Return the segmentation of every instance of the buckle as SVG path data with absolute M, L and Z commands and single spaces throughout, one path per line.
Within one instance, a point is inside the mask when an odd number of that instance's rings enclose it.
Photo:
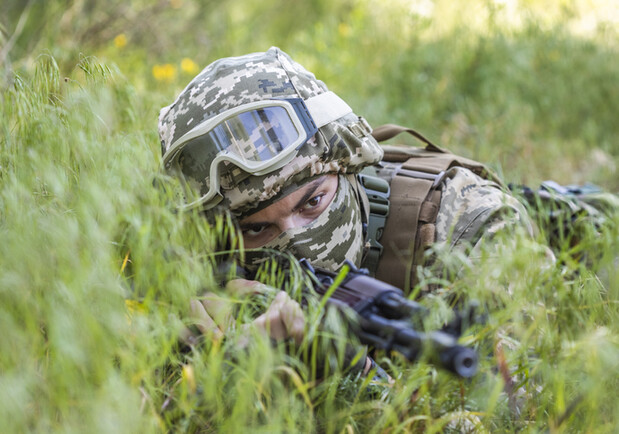
M 390 203 L 389 199 L 390 193 L 390 188 L 389 184 L 386 180 L 376 177 L 360 173 L 359 178 L 368 198 L 370 205 L 370 214 L 384 218 L 388 216 Z
M 359 116 L 357 122 L 347 125 L 347 127 L 356 137 L 361 138 L 371 135 L 372 129 L 368 122 L 363 117 Z

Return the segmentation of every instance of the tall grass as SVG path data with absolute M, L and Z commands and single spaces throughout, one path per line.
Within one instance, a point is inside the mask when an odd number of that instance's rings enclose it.
M 216 251 L 236 246 L 236 235 L 224 216 L 212 226 L 198 215 L 174 212 L 174 182 L 159 174 L 160 157 L 155 129 L 157 108 L 169 101 L 185 76 L 165 86 L 139 74 L 144 52 L 129 54 L 125 64 L 105 46 L 101 54 L 118 62 L 102 62 L 93 57 L 47 54 L 30 55 L 22 44 L 4 67 L 0 119 L 0 417 L 4 431 L 122 432 L 201 431 L 399 432 L 488 431 L 615 432 L 618 424 L 619 294 L 617 263 L 619 224 L 616 212 L 605 229 L 587 234 L 579 247 L 593 254 L 590 264 L 572 259 L 579 253 L 567 243 L 559 248 L 557 265 L 550 265 L 539 245 L 519 236 L 498 244 L 492 255 L 487 251 L 473 267 L 468 258 L 452 258 L 465 269 L 448 291 L 477 299 L 491 311 L 487 322 L 471 328 L 462 341 L 476 347 L 481 357 L 479 376 L 464 382 L 424 362 L 410 364 L 397 355 L 377 353 L 375 358 L 396 380 L 393 385 L 372 381 L 347 368 L 358 355 L 354 340 L 348 346 L 337 316 L 312 301 L 307 309 L 309 335 L 301 347 L 273 344 L 257 335 L 245 350 L 238 347 L 239 332 L 231 331 L 223 342 L 203 337 L 191 345 L 179 338 L 192 323 L 188 301 L 210 290 L 226 298 L 215 264 Z M 351 11 L 348 30 L 330 15 L 308 31 L 284 26 L 292 36 L 288 48 L 374 124 L 390 121 L 413 124 L 445 146 L 500 166 L 509 180 L 534 181 L 551 176 L 566 183 L 588 179 L 617 190 L 616 92 L 612 61 L 617 45 L 576 38 L 556 28 L 552 32 L 531 28 L 518 32 L 470 33 L 446 32 L 425 40 L 423 20 L 395 44 L 396 35 L 383 33 L 374 40 L 361 31 L 377 25 L 361 1 Z M 260 298 L 231 300 L 238 314 L 237 329 L 271 301 L 273 294 Z M 261 279 L 299 296 L 301 280 L 267 269 Z M 446 299 L 439 294 L 423 300 L 434 312 L 428 320 L 436 325 L 449 316 Z M 208 55 L 228 55 L 222 51 L 262 49 L 246 42 L 247 33 Z M 307 6 L 314 15 L 347 8 Z M 352 55 L 357 45 L 374 53 L 373 58 Z M 319 49 L 323 39 L 333 40 L 333 50 Z M 244 14 L 239 11 L 229 16 L 243 24 Z M 392 19 L 386 7 L 382 23 Z M 75 8 L 64 12 L 77 18 Z

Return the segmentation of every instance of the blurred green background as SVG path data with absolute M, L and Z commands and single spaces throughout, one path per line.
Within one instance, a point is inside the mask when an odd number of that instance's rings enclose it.
M 470 289 L 481 299 L 505 298 L 505 307 L 492 314 L 491 323 L 471 339 L 490 346 L 506 326 L 519 344 L 505 356 L 528 390 L 521 414 L 512 414 L 494 357 L 483 357 L 479 377 L 467 384 L 424 365 L 382 360 L 399 382 L 378 400 L 362 397 L 368 383 L 357 384 L 337 373 L 332 380 L 315 383 L 302 364 L 266 344 L 232 366 L 218 342 L 205 342 L 201 350 L 179 356 L 178 337 L 188 319 L 188 300 L 208 290 L 221 291 L 212 268 L 212 255 L 229 235 L 223 222 L 212 230 L 200 216 L 175 213 L 163 189 L 152 188 L 161 163 L 156 118 L 200 69 L 215 59 L 279 46 L 316 74 L 375 126 L 392 121 L 414 127 L 444 147 L 490 164 L 511 181 L 533 185 L 548 178 L 564 183 L 594 182 L 617 193 L 619 149 L 618 1 L 568 0 L 315 0 L 207 0 L 117 1 L 3 0 L 0 6 L 0 429 L 4 432 L 169 432 L 199 430 L 217 432 L 386 432 L 445 432 L 450 423 L 466 420 L 481 432 L 616 432 L 619 347 L 617 225 L 587 241 L 600 256 L 593 272 L 580 263 L 565 263 L 578 276 L 568 280 L 559 266 L 549 271 L 527 244 L 504 254 L 498 271 L 492 264 L 471 274 Z M 561 259 L 565 261 L 581 247 L 566 246 Z
M 116 65 L 144 103 L 144 128 L 156 129 L 157 108 L 169 103 L 198 71 L 215 59 L 279 46 L 317 75 L 375 126 L 389 122 L 410 125 L 445 147 L 491 164 L 510 181 L 534 184 L 549 177 L 563 183 L 593 182 L 617 192 L 619 180 L 615 174 L 618 161 L 619 78 L 617 63 L 619 8 L 618 1 L 570 0 L 389 0 L 304 1 L 268 0 L 257 2 L 244 0 L 78 1 L 6 1 L 0 7 L 2 38 L 1 61 L 18 71 L 31 69 L 41 53 L 50 53 L 58 62 L 61 75 L 70 76 L 83 56 L 95 56 L 104 63 Z

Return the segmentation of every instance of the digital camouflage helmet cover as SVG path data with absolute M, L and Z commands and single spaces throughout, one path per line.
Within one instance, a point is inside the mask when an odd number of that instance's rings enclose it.
M 363 167 L 380 161 L 384 152 L 371 135 L 371 129 L 364 119 L 355 115 L 345 102 L 328 90 L 325 84 L 279 49 L 274 47 L 267 51 L 242 56 L 219 59 L 208 66 L 193 79 L 172 104 L 160 110 L 159 132 L 166 171 L 179 173 L 192 188 L 194 198 L 186 199 L 191 207 L 211 208 L 216 205 L 225 207 L 237 216 L 244 216 L 262 209 L 316 176 L 329 173 L 352 174 L 359 172 Z M 308 117 L 317 129 L 306 128 L 312 135 L 293 143 L 290 148 L 269 154 L 273 159 L 258 156 L 258 145 L 252 144 L 253 157 L 248 160 L 239 156 L 242 152 L 231 153 L 229 143 L 222 147 L 218 140 L 221 132 L 228 129 L 234 122 L 226 120 L 213 130 L 209 124 L 217 124 L 220 116 L 237 121 L 238 113 L 249 108 L 260 116 L 264 116 L 264 108 L 272 104 L 287 105 L 285 115 L 298 123 L 296 118 Z M 278 136 L 276 120 L 258 132 L 264 136 Z M 210 130 L 213 138 L 205 145 L 205 130 Z M 300 109 L 297 104 L 293 110 L 288 102 L 302 100 Z M 246 134 L 244 146 L 254 134 L 250 130 Z M 186 152 L 189 142 L 198 152 Z M 218 156 L 221 160 L 211 164 Z

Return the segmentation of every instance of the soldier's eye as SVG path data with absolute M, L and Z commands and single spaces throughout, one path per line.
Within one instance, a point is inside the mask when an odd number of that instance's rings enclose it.
M 242 227 L 242 232 L 243 236 L 255 237 L 258 236 L 265 231 L 266 227 L 266 225 L 248 225 L 250 226 L 246 226 Z
M 319 194 L 307 200 L 303 206 L 303 209 L 308 210 L 310 210 L 319 206 L 322 201 L 324 194 Z

